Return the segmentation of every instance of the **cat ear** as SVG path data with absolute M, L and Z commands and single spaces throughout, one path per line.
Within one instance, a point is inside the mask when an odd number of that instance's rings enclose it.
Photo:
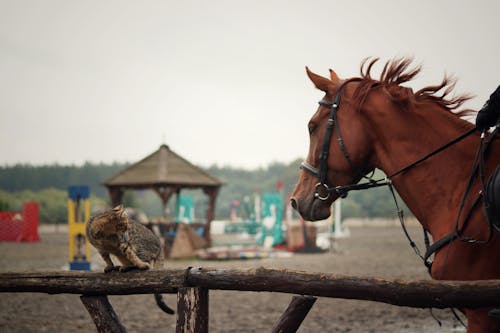
M 126 211 L 124 206 L 121 204 L 113 208 L 113 210 L 117 216 L 118 215 L 120 218 L 127 217 Z
M 121 207 L 120 217 L 124 219 L 128 218 L 128 215 L 126 210 L 124 206 Z

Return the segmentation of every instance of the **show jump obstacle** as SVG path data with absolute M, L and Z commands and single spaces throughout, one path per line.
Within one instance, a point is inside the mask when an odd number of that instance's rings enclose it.
M 23 204 L 22 212 L 0 212 L 0 241 L 31 242 L 39 241 L 38 229 L 39 221 L 39 204 L 36 202 L 27 202 Z
M 318 297 L 326 297 L 375 301 L 401 306 L 421 308 L 461 308 L 500 307 L 500 280 L 464 281 L 414 280 L 413 281 L 393 280 L 365 277 L 341 276 L 328 273 L 310 273 L 280 269 L 259 268 L 255 269 L 216 269 L 192 267 L 185 269 L 157 270 L 142 272 L 130 272 L 126 274 L 108 274 L 93 272 L 43 272 L 21 273 L 0 273 L 0 292 L 29 292 L 55 294 L 68 293 L 82 295 L 81 300 L 89 312 L 99 332 L 126 332 L 108 300 L 107 295 L 121 295 L 163 293 L 177 293 L 177 321 L 176 332 L 192 332 L 201 333 L 208 332 L 209 312 L 209 290 L 258 291 L 288 293 L 307 296 L 294 296 L 283 314 L 274 324 L 271 332 L 295 332 L 298 328 Z
M 85 223 L 90 217 L 90 191 L 88 186 L 70 186 L 68 189 L 68 221 L 69 243 L 69 266 L 70 270 L 90 270 L 90 245 L 85 232 Z

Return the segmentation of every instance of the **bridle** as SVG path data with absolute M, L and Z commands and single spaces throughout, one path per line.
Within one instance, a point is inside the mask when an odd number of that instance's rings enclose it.
M 388 185 L 391 180 L 387 179 L 376 180 L 367 175 L 355 166 L 346 148 L 342 137 L 337 115 L 340 105 L 342 93 L 346 85 L 354 80 L 350 80 L 343 83 L 338 90 L 332 103 L 324 100 L 318 101 L 319 105 L 329 108 L 330 112 L 324 139 L 319 157 L 319 168 L 314 167 L 305 161 L 301 163 L 300 168 L 318 178 L 320 182 L 315 185 L 315 190 L 314 197 L 322 201 L 328 200 L 331 193 L 335 193 L 340 197 L 346 197 L 349 191 L 365 189 Z M 331 141 L 334 128 L 336 133 L 338 143 L 341 151 L 344 157 L 360 179 L 367 179 L 365 183 L 345 185 L 341 186 L 330 186 L 328 179 L 328 160 Z
M 340 197 L 343 194 L 335 187 L 329 187 L 327 178 L 328 170 L 328 159 L 332 134 L 335 127 L 337 135 L 337 140 L 344 156 L 352 167 L 352 161 L 345 147 L 338 124 L 337 114 L 340 103 L 342 90 L 345 85 L 342 85 L 338 90 L 333 102 L 328 102 L 324 100 L 318 101 L 319 105 L 330 108 L 330 113 L 324 139 L 319 157 L 320 164 L 318 169 L 309 164 L 305 161 L 301 163 L 300 168 L 308 172 L 318 178 L 320 182 L 316 184 L 314 197 L 320 200 L 324 201 L 328 199 L 331 192 L 336 192 Z
M 422 162 L 464 139 L 476 131 L 476 127 L 457 137 L 446 144 L 384 178 L 378 179 L 372 178 L 372 175 L 367 175 L 355 166 L 345 146 L 341 133 L 337 115 L 340 105 L 343 92 L 347 83 L 355 80 L 349 80 L 340 85 L 332 103 L 324 100 L 318 101 L 319 105 L 330 108 L 329 116 L 326 131 L 319 158 L 319 168 L 314 167 L 305 161 L 301 163 L 300 169 L 305 171 L 319 179 L 319 181 L 315 186 L 314 198 L 323 201 L 328 200 L 332 192 L 343 198 L 347 196 L 348 192 L 355 190 L 359 190 L 383 186 L 388 186 L 394 200 L 398 216 L 405 234 L 416 254 L 422 259 L 429 270 L 432 264 L 428 259 L 434 253 L 441 248 L 460 236 L 461 230 L 456 230 L 447 236 L 430 245 L 427 231 L 424 230 L 424 239 L 426 247 L 426 252 L 424 256 L 409 235 L 405 225 L 403 212 L 398 203 L 392 183 L 392 178 L 409 170 Z M 364 179 L 367 181 L 361 183 L 335 186 L 331 184 L 328 179 L 328 160 L 332 136 L 335 129 L 339 146 L 344 158 L 345 158 L 353 171 L 358 175 L 359 179 Z M 464 193 L 463 203 L 468 194 Z M 476 171 L 474 170 L 471 176 L 471 180 Z M 459 214 L 460 215 L 462 207 L 461 206 Z
M 319 168 L 314 167 L 305 161 L 302 162 L 299 168 L 305 171 L 319 179 L 319 183 L 315 184 L 315 192 L 314 197 L 322 201 L 327 201 L 331 193 L 335 193 L 342 198 L 347 196 L 349 191 L 366 189 L 376 187 L 392 185 L 392 178 L 414 167 L 434 155 L 439 153 L 447 148 L 464 139 L 476 131 L 475 127 L 435 150 L 386 177 L 381 179 L 375 179 L 361 171 L 353 162 L 347 150 L 342 137 L 337 115 L 340 105 L 342 93 L 347 83 L 354 81 L 350 80 L 343 83 L 338 89 L 333 102 L 322 100 L 318 102 L 319 105 L 330 108 L 330 112 L 324 139 L 319 157 Z M 328 160 L 332 136 L 334 128 L 336 133 L 338 143 L 341 151 L 351 168 L 360 178 L 367 180 L 367 182 L 354 184 L 331 186 L 328 180 Z

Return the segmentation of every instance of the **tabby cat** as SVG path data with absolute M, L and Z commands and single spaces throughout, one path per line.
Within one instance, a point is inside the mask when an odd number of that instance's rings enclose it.
M 153 267 L 159 262 L 161 253 L 161 246 L 160 239 L 149 229 L 143 225 L 129 218 L 123 206 L 119 205 L 112 209 L 103 213 L 91 217 L 86 226 L 86 234 L 89 241 L 98 251 L 106 264 L 104 271 L 106 273 L 116 270 L 120 272 L 125 272 L 134 269 L 146 270 Z M 160 294 L 155 294 L 155 300 L 159 307 L 166 313 L 172 314 L 175 312 L 164 303 Z M 115 266 L 110 256 L 112 254 L 121 262 L 122 266 Z

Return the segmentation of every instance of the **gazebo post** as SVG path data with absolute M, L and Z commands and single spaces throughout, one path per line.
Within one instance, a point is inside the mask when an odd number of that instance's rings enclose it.
M 123 194 L 123 190 L 119 187 L 108 187 L 108 191 L 110 196 L 112 208 L 118 205 L 122 202 Z
M 214 218 L 215 214 L 215 204 L 216 198 L 218 194 L 219 187 L 204 187 L 203 190 L 205 194 L 209 197 L 209 202 L 206 215 L 205 236 L 206 241 L 207 239 L 208 246 L 211 246 L 211 240 L 210 231 L 211 223 Z
M 178 213 L 179 215 L 180 195 L 181 189 L 179 188 L 178 187 L 175 193 L 176 193 L 175 211 L 175 222 L 178 223 L 181 221 L 178 218 L 177 220 Z

